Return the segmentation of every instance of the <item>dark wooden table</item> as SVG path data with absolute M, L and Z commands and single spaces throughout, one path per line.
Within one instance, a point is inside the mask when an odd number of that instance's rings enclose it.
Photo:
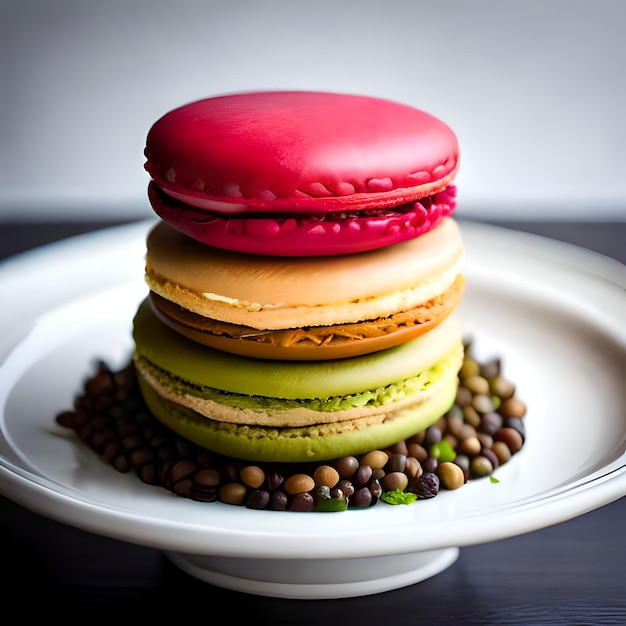
M 10 623 L 29 616 L 59 617 L 73 623 L 113 618 L 124 624 L 132 619 L 159 618 L 159 624 L 174 619 L 189 623 L 308 624 L 374 625 L 437 624 L 525 624 L 626 624 L 626 497 L 562 524 L 513 538 L 462 549 L 458 561 L 442 573 L 416 585 L 376 595 L 350 599 L 303 601 L 257 597 L 214 587 L 187 575 L 169 563 L 159 551 L 98 536 L 44 518 L 0 497 L 0 595 L 3 615 L 14 615 Z M 626 262 L 626 221 L 612 224 L 589 223 L 509 222 L 500 224 L 550 237 L 588 248 Z M 75 223 L 34 224 L 0 223 L 0 258 L 52 241 L 111 224 Z

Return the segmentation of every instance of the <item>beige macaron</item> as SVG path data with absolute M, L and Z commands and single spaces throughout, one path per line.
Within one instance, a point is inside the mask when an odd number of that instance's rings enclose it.
M 464 284 L 462 272 L 464 252 L 460 230 L 453 218 L 447 218 L 436 228 L 417 238 L 373 251 L 330 257 L 269 257 L 222 250 L 201 244 L 161 222 L 150 233 L 147 240 L 146 281 L 151 291 L 150 302 L 159 318 L 178 332 L 202 344 L 240 355 L 268 359 L 293 360 L 327 360 L 361 355 L 399 345 L 431 330 L 451 314 L 461 300 Z

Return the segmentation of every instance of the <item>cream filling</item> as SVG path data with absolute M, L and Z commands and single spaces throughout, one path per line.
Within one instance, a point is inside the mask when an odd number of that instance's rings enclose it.
M 463 347 L 461 343 L 444 361 L 408 380 L 366 393 L 356 394 L 342 401 L 337 401 L 340 407 L 336 410 L 321 410 L 314 408 L 316 403 L 285 401 L 259 398 L 257 407 L 255 398 L 232 394 L 224 396 L 224 401 L 220 402 L 206 396 L 216 392 L 204 393 L 201 387 L 190 385 L 171 377 L 142 358 L 135 358 L 135 364 L 141 376 L 154 390 L 161 397 L 213 420 L 228 423 L 275 427 L 304 427 L 319 424 L 329 424 L 370 417 L 375 421 L 380 421 L 381 417 L 389 418 L 408 408 L 415 407 L 429 400 L 455 382 L 463 359 Z
M 224 214 L 235 214 L 244 212 L 248 209 L 248 205 L 241 203 L 229 203 L 182 193 L 166 188 L 159 186 L 159 189 L 173 198 L 196 208 L 212 211 Z

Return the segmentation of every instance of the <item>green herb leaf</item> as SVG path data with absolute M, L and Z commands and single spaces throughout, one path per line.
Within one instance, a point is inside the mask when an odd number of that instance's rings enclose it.
M 399 489 L 397 489 L 392 491 L 383 493 L 381 496 L 381 499 L 389 504 L 395 505 L 402 504 L 410 504 L 417 500 L 417 495 L 411 492 L 405 492 Z
M 494 476 L 490 476 L 489 479 L 491 483 L 499 483 L 500 481 L 499 479 Z
M 346 511 L 348 507 L 348 499 L 346 498 L 341 499 L 335 498 L 330 498 L 326 499 L 320 499 L 316 504 L 314 510 L 316 512 L 337 512 Z
M 453 461 L 456 457 L 456 453 L 449 441 L 443 439 L 431 445 L 429 451 L 430 455 L 439 461 L 440 463 Z

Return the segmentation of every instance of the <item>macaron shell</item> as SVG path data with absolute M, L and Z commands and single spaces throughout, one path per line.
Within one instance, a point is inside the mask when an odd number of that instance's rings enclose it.
M 145 167 L 159 187 L 188 204 L 195 202 L 199 208 L 229 212 L 245 210 L 298 211 L 325 211 L 350 207 L 369 208 L 401 204 L 436 192 L 449 185 L 458 167 L 459 155 L 457 138 L 446 124 L 429 114 L 406 105 L 368 96 L 299 91 L 280 91 L 233 94 L 205 99 L 185 105 L 167 113 L 154 124 L 147 137 Z
M 200 244 L 161 222 L 150 233 L 147 240 L 146 281 L 152 291 L 188 310 L 208 318 L 265 330 L 318 326 L 374 319 L 413 308 L 448 290 L 462 269 L 464 250 L 460 231 L 454 219 L 447 218 L 435 229 L 417 238 L 396 245 L 358 254 L 328 257 L 300 257 L 287 259 L 244 254 L 221 250 Z
M 146 404 L 155 417 L 171 430 L 204 448 L 238 459 L 263 462 L 287 462 L 292 463 L 329 460 L 345 456 L 362 454 L 369 451 L 387 447 L 408 438 L 430 426 L 448 410 L 454 401 L 458 384 L 457 377 L 442 380 L 440 387 L 429 400 L 385 419 L 378 420 L 374 423 L 367 418 L 333 424 L 300 428 L 269 428 L 244 426 L 210 420 L 192 411 L 161 398 L 140 375 L 138 379 Z
M 152 208 L 159 217 L 182 233 L 204 244 L 228 250 L 273 256 L 325 256 L 356 253 L 384 247 L 414 238 L 434 228 L 445 218 L 453 214 L 455 207 L 455 189 L 452 185 L 428 198 L 428 202 L 416 201 L 403 206 L 402 210 L 373 215 L 367 214 L 342 217 L 343 212 L 334 214 L 317 214 L 299 216 L 277 213 L 247 219 L 241 215 L 222 215 L 187 205 L 159 191 L 155 184 L 150 183 L 148 194 Z
M 209 348 L 186 338 L 171 329 L 157 318 L 146 299 L 140 305 L 133 321 L 133 336 L 137 354 L 163 370 L 190 383 L 236 393 L 290 399 L 314 398 L 340 396 L 361 392 L 403 380 L 428 369 L 448 356 L 462 340 L 461 326 L 455 316 L 450 316 L 430 332 L 409 342 L 390 349 L 354 358 L 325 361 L 279 361 L 252 359 Z

